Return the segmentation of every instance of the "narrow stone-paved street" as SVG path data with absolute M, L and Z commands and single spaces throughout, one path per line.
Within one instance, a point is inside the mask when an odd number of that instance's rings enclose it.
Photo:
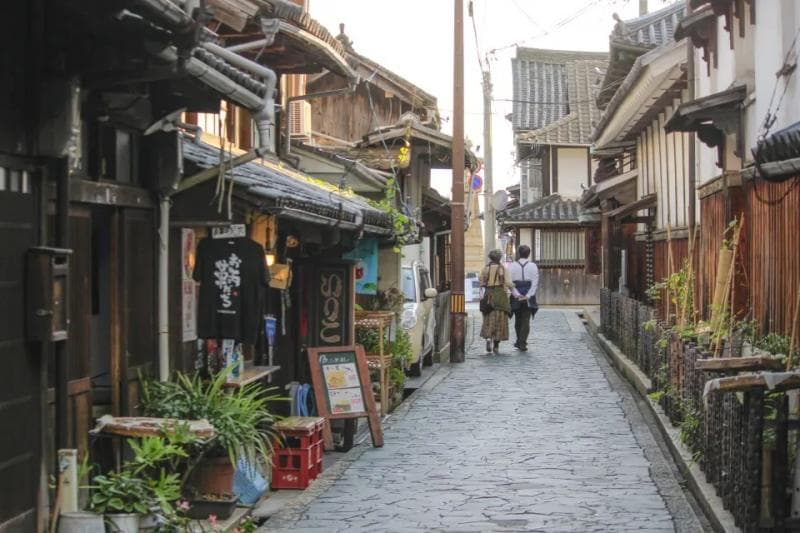
M 499 356 L 487 356 L 477 335 L 480 317 L 473 312 L 468 340 L 467 363 L 444 367 L 389 419 L 383 449 L 373 449 L 367 441 L 310 488 L 304 502 L 266 522 L 265 531 L 700 531 L 707 526 L 693 511 L 672 469 L 639 411 L 629 389 L 609 367 L 574 311 L 544 310 L 534 320 L 529 353 L 520 353 L 504 342 Z

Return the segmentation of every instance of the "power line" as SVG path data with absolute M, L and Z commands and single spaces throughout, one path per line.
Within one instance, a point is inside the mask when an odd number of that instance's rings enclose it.
M 587 11 L 601 2 L 601 0 L 592 0 L 577 11 L 556 23 L 551 29 L 514 42 L 510 44 L 489 50 L 489 54 L 493 54 L 497 52 L 511 48 L 517 47 L 523 44 L 527 41 L 540 38 L 545 36 L 577 19 Z

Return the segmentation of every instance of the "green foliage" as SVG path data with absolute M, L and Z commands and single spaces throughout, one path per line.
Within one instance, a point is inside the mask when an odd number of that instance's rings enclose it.
M 233 389 L 228 389 L 224 387 L 230 368 L 216 375 L 211 381 L 205 382 L 198 376 L 191 377 L 178 372 L 175 382 L 143 381 L 140 407 L 144 416 L 151 416 L 186 420 L 207 419 L 216 429 L 215 447 L 226 453 L 234 465 L 240 457 L 254 464 L 260 459 L 268 463 L 272 450 L 272 442 L 277 436 L 272 427 L 277 418 L 269 409 L 269 403 L 286 399 L 274 394 L 276 388 L 265 389 L 261 384 L 254 383 Z
M 657 390 L 652 392 L 647 395 L 649 399 L 653 401 L 655 403 L 660 404 L 663 399 L 666 395 L 667 394 L 665 391 L 661 390 Z
M 656 319 L 652 319 L 643 323 L 642 326 L 644 330 L 650 332 L 655 330 L 658 323 Z
M 396 242 L 395 251 L 399 252 L 402 246 L 416 241 L 419 235 L 419 231 L 415 220 L 403 213 L 395 207 L 396 199 L 396 194 L 398 190 L 396 178 L 392 177 L 387 180 L 386 188 L 384 192 L 384 197 L 379 201 L 369 200 L 370 205 L 375 208 L 387 213 L 390 217 L 392 223 L 393 231 L 396 237 Z
M 372 328 L 357 328 L 356 333 L 356 343 L 363 346 L 367 354 L 378 354 L 380 349 L 380 335 L 378 329 Z
M 177 516 L 175 503 L 181 496 L 181 477 L 175 470 L 177 463 L 189 455 L 186 451 L 167 436 L 161 437 L 152 436 L 140 439 L 128 439 L 128 443 L 133 453 L 133 458 L 123 464 L 119 471 L 95 476 L 92 481 L 93 491 L 90 506 L 96 513 L 155 513 L 168 521 Z
M 391 382 L 395 389 L 402 389 L 405 383 L 406 378 L 405 373 L 402 369 L 393 366 L 389 371 L 389 378 Z
M 90 504 L 93 511 L 103 514 L 110 513 L 132 513 L 145 514 L 149 512 L 149 505 L 151 497 L 146 480 L 127 469 L 116 472 L 112 472 L 106 475 L 96 475 L 93 480 L 93 491 Z
M 386 352 L 392 354 L 393 360 L 397 362 L 401 368 L 405 368 L 410 363 L 413 356 L 413 348 L 411 344 L 411 338 L 408 332 L 398 327 L 397 330 L 394 341 L 390 341 L 386 343 Z
M 755 338 L 753 342 L 754 346 L 771 354 L 776 355 L 781 354 L 788 355 L 790 348 L 790 338 L 776 333 L 770 333 L 762 337 Z

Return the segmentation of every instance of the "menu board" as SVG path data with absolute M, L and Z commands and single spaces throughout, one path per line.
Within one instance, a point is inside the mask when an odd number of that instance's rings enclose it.
M 362 389 L 357 367 L 355 352 L 339 352 L 337 353 L 322 353 L 319 358 L 319 363 L 323 373 L 329 412 L 333 415 L 347 413 L 366 413 Z
M 361 345 L 356 346 L 307 348 L 314 389 L 319 415 L 329 419 L 341 419 L 367 417 L 374 446 L 379 447 L 384 443 L 371 386 L 365 353 Z M 332 441 L 328 424 L 326 424 L 326 447 L 330 448 Z

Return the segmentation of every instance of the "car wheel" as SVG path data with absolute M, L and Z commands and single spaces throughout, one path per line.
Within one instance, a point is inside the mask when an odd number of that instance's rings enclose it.
M 421 359 L 416 362 L 411 364 L 409 368 L 409 375 L 412 377 L 420 377 L 421 375 L 422 359 Z
M 433 350 L 431 349 L 423 358 L 423 364 L 425 367 L 429 367 L 433 365 Z

